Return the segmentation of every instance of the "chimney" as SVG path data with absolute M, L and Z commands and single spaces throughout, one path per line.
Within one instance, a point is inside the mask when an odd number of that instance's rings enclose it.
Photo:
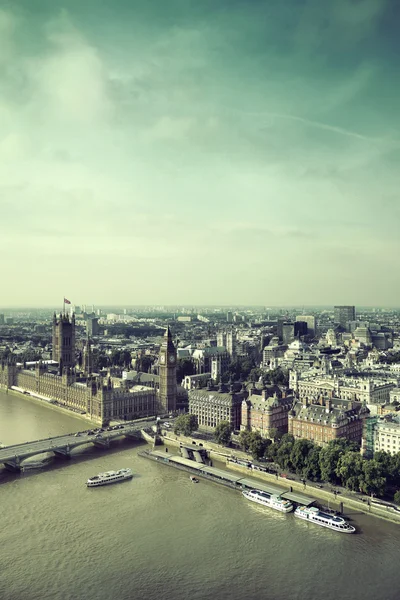
M 332 406 L 332 404 L 331 399 L 326 399 L 326 404 L 325 402 L 326 409 L 326 413 L 330 413 Z

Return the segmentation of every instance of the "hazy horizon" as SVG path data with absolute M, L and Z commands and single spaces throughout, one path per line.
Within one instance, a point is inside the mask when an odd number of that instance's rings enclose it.
M 337 0 L 333 4 L 307 0 L 272 3 L 266 0 L 182 0 L 158 1 L 116 0 L 106 6 L 96 1 L 24 0 L 0 8 L 0 170 L 2 283 L 1 306 L 61 306 L 63 295 L 76 304 L 119 306 L 332 306 L 336 304 L 393 307 L 400 292 L 398 273 L 400 204 L 398 200 L 400 142 L 399 85 L 396 79 L 400 46 L 397 30 L 400 9 L 388 0 Z

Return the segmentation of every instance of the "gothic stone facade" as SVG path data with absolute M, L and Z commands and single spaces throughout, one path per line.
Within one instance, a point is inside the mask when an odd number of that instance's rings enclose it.
M 128 420 L 155 415 L 157 410 L 157 402 L 156 389 L 152 387 L 140 386 L 129 389 L 114 388 L 110 380 L 100 377 L 93 377 L 82 380 L 78 379 L 73 369 L 64 369 L 62 375 L 54 373 L 48 371 L 45 366 L 38 363 L 33 370 L 24 369 L 22 365 L 13 365 L 1 364 L 0 369 L 0 386 L 4 388 L 18 387 L 41 397 L 53 400 L 59 404 L 85 414 L 92 420 L 101 424 L 106 424 L 112 420 Z

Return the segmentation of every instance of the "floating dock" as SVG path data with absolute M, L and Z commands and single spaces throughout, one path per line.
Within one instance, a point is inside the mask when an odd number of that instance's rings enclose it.
M 302 506 L 309 506 L 317 500 L 297 492 L 289 492 L 283 488 L 266 483 L 250 477 L 244 477 L 222 469 L 205 465 L 186 458 L 158 450 L 152 451 L 144 451 L 139 453 L 140 456 L 159 462 L 178 469 L 186 471 L 194 475 L 241 491 L 245 489 L 256 489 L 276 495 Z

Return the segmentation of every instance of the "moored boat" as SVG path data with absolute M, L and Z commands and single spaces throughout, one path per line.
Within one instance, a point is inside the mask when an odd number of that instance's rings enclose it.
M 335 515 L 321 510 L 316 507 L 303 507 L 305 506 L 296 508 L 295 512 L 295 516 L 302 519 L 333 530 L 344 533 L 353 533 L 356 531 L 354 527 L 349 524 L 346 520 L 341 517 Z
M 130 479 L 134 476 L 130 468 L 126 468 L 115 471 L 110 471 L 102 473 L 92 477 L 87 480 L 87 487 L 97 487 Z
M 198 483 L 199 481 L 199 479 L 193 476 L 190 476 L 190 480 L 194 483 Z
M 252 489 L 253 490 L 246 490 L 242 492 L 243 496 L 247 499 L 262 505 L 270 507 L 281 512 L 287 513 L 293 511 L 293 504 L 287 500 L 281 498 L 281 496 L 268 493 L 264 491 Z

